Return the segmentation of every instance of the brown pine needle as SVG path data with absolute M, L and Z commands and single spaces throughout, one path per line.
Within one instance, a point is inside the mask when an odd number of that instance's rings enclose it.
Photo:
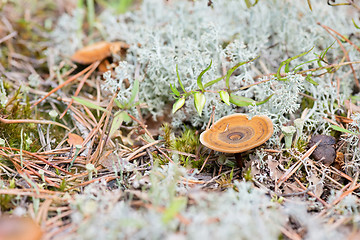
M 91 73 L 93 73 L 100 63 L 100 61 L 97 61 L 91 65 L 92 67 L 85 75 L 80 82 L 77 89 L 74 94 L 75 97 L 78 96 L 78 95 L 84 84 L 86 80 L 87 80 Z M 60 116 L 59 119 L 62 119 L 72 104 L 74 100 L 72 98 L 71 100 L 67 107 L 64 111 Z
M 53 89 L 47 94 L 42 98 L 32 105 L 31 108 L 35 107 L 38 104 L 48 97 L 53 93 L 65 86 L 71 82 L 75 80 L 82 75 L 91 69 L 96 62 L 95 62 L 80 72 L 75 75 L 71 77 L 63 83 L 61 84 L 57 87 Z
M 5 119 L 0 117 L 0 121 L 1 123 L 10 124 L 28 123 L 43 124 L 47 124 L 56 125 L 65 129 L 69 131 L 71 130 L 66 126 L 60 123 L 53 121 L 47 120 L 43 120 L 25 119 L 13 119 L 15 120 Z

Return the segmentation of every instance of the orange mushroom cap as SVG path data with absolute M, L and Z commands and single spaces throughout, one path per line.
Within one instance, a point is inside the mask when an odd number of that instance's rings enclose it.
M 87 46 L 80 49 L 72 55 L 71 60 L 78 63 L 86 65 L 86 64 L 90 64 L 96 61 L 105 59 L 105 58 L 109 57 L 113 53 L 120 51 L 121 48 L 129 48 L 129 45 L 123 42 L 108 42 L 102 41 Z
M 254 116 L 250 121 L 247 115 L 243 114 L 231 114 L 233 115 L 226 116 L 220 119 L 213 124 L 211 128 L 203 132 L 200 136 L 200 140 L 202 144 L 209 148 L 220 152 L 231 153 L 237 153 L 247 151 L 260 145 L 267 141 L 273 135 L 273 124 L 269 117 L 265 116 Z

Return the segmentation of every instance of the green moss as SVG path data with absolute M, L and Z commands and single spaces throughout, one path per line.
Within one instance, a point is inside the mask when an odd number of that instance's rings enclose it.
M 9 211 L 10 210 L 14 207 L 12 203 L 12 200 L 17 196 L 13 195 L 5 194 L 0 194 L 0 208 L 1 212 Z M 0 182 L 1 189 L 14 189 L 15 187 L 15 181 L 16 180 L 12 179 L 6 184 L 5 182 L 1 181 Z M 1 157 L 0 159 L 1 161 Z
M 37 151 L 41 147 L 40 142 L 38 136 L 36 124 L 16 124 L 0 123 L 0 138 L 5 139 L 7 143 L 5 145 L 14 148 L 18 148 L 22 147 L 24 150 L 33 151 Z M 13 120 L 18 119 L 30 119 L 32 112 L 30 106 L 29 100 L 26 96 L 26 102 L 24 103 L 22 102 L 23 98 L 19 87 L 15 92 L 13 96 L 9 97 L 8 102 L 5 107 L 0 108 L 0 115 L 4 118 Z M 10 88 L 8 85 L 5 85 L 6 92 L 10 92 Z M 26 143 L 26 139 L 30 139 L 33 143 Z
M 164 140 L 165 147 L 169 149 L 181 152 L 196 155 L 200 155 L 197 152 L 200 146 L 199 135 L 195 129 L 185 128 L 185 130 L 180 133 L 178 137 L 176 137 L 170 125 L 165 123 L 162 128 L 164 134 L 161 136 Z M 179 154 L 179 163 L 184 166 L 192 168 L 200 168 L 203 164 L 204 160 L 201 156 L 200 159 L 195 159 L 190 156 L 186 156 Z M 168 161 L 155 154 L 153 155 L 154 159 L 158 160 L 160 164 L 168 163 Z M 170 158 L 173 158 L 174 154 L 169 154 Z

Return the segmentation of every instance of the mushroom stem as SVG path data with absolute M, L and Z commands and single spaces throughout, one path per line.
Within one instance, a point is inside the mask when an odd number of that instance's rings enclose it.
M 296 131 L 296 128 L 293 126 L 285 126 L 281 127 L 281 128 L 283 135 L 284 133 L 285 143 L 285 147 L 286 149 L 291 148 L 293 136 Z
M 294 120 L 294 125 L 296 129 L 296 131 L 295 144 L 296 144 L 298 140 L 301 136 L 303 131 L 304 123 L 304 119 L 300 118 Z
M 236 162 L 236 163 L 239 168 L 243 168 L 245 165 L 242 157 L 242 153 L 235 153 L 234 155 Z

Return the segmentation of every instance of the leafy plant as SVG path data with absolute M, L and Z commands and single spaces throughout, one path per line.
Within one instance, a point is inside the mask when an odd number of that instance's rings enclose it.
M 174 113 L 182 107 L 185 103 L 186 99 L 190 96 L 194 96 L 194 105 L 200 117 L 202 115 L 202 111 L 205 105 L 206 101 L 205 93 L 212 93 L 214 92 L 206 89 L 222 80 L 225 80 L 226 89 L 221 89 L 215 92 L 220 98 L 225 104 L 230 105 L 232 103 L 237 106 L 248 106 L 253 104 L 258 105 L 263 104 L 269 100 L 271 96 L 268 97 L 262 101 L 256 101 L 250 98 L 234 95 L 236 94 L 232 93 L 238 90 L 231 90 L 230 83 L 230 77 L 236 69 L 245 64 L 247 64 L 253 61 L 258 58 L 255 58 L 248 61 L 241 62 L 230 68 L 225 75 L 218 78 L 210 81 L 203 85 L 202 76 L 209 70 L 212 64 L 212 60 L 210 63 L 197 77 L 197 84 L 198 88 L 190 91 L 186 91 L 182 82 L 180 78 L 178 70 L 178 66 L 176 66 L 177 79 L 182 91 L 182 94 L 174 85 L 170 84 L 170 86 L 172 93 L 177 100 L 173 105 L 173 109 L 172 112 Z

